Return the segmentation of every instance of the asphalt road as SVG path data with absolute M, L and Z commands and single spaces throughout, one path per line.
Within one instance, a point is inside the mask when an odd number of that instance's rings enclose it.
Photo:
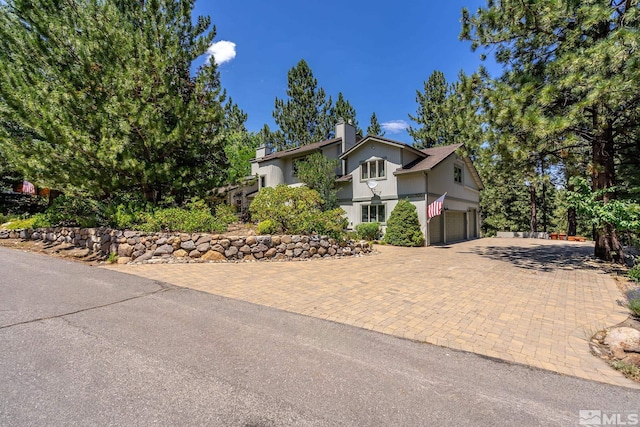
M 241 302 L 40 255 L 0 248 L 0 426 L 141 426 L 160 425 L 255 426 L 297 425 L 428 426 L 578 426 L 580 409 L 601 410 L 626 414 L 640 412 L 640 391 L 600 384 L 516 365 L 505 364 L 471 354 L 413 342 L 342 325 Z

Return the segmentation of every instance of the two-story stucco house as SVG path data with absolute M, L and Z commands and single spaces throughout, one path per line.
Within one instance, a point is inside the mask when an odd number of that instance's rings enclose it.
M 346 123 L 337 123 L 335 138 L 292 149 L 272 153 L 265 147 L 260 147 L 252 161 L 252 175 L 258 176 L 259 187 L 272 187 L 279 184 L 300 185 L 295 175 L 295 164 L 311 153 L 320 152 L 331 159 L 340 159 L 340 165 L 336 170 L 339 204 L 347 213 L 350 228 L 362 222 L 380 222 L 384 228 L 391 212 L 399 200 L 407 198 L 416 206 L 420 222 L 426 235 L 428 244 L 447 243 L 478 237 L 479 225 L 479 192 L 483 187 L 477 171 L 470 160 L 458 153 L 461 144 L 435 147 L 421 150 L 401 142 L 377 136 L 369 135 L 359 139 L 354 127 Z M 427 227 L 426 207 L 446 192 L 446 196 L 442 215 L 432 218 Z

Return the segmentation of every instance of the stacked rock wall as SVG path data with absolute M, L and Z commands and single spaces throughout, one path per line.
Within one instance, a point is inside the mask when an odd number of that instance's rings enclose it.
M 324 236 L 289 235 L 241 236 L 231 236 L 201 233 L 147 233 L 135 231 L 124 231 L 105 228 L 51 228 L 47 229 L 0 231 L 0 238 L 8 238 L 40 241 L 71 245 L 80 248 L 85 248 L 104 257 L 116 252 L 120 263 L 132 262 L 158 262 L 169 259 L 216 261 L 261 260 L 297 260 L 313 258 L 352 256 L 365 254 L 371 252 L 371 247 L 367 242 L 341 241 Z

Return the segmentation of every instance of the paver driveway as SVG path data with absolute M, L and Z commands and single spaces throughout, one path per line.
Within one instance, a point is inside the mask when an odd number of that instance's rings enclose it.
M 593 244 L 537 240 L 496 238 L 476 240 L 443 247 L 407 248 L 380 246 L 378 255 L 356 258 L 316 260 L 307 262 L 264 262 L 242 263 L 136 265 L 107 267 L 133 274 L 228 297 L 398 336 L 602 382 L 630 387 L 638 387 L 589 353 L 588 339 L 596 330 L 622 322 L 629 314 L 616 303 L 622 296 L 612 278 L 596 268 L 585 265 L 583 261 L 592 254 Z

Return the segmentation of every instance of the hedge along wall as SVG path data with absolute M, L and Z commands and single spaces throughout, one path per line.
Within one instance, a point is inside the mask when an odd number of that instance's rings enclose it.
M 86 248 L 91 252 L 106 256 L 112 253 L 119 254 L 119 263 L 136 262 L 160 262 L 173 258 L 178 259 L 210 261 L 264 260 L 297 260 L 313 258 L 355 256 L 372 252 L 368 242 L 340 241 L 324 236 L 287 235 L 277 236 L 225 236 L 214 234 L 192 233 L 150 233 L 116 230 L 105 228 L 48 228 L 46 229 L 0 231 L 0 239 L 19 239 L 58 243 L 66 243 L 79 248 Z

